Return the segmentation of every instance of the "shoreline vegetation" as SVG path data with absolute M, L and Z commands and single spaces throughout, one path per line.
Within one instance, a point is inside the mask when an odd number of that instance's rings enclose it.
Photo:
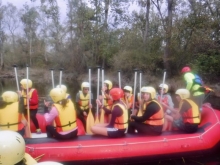
M 48 97 L 49 90 L 52 88 L 51 71 L 47 69 L 37 68 L 29 68 L 29 78 L 33 81 L 34 85 L 33 86 L 39 90 L 39 96 L 43 98 Z M 74 74 L 74 72 L 66 71 L 64 69 L 62 76 L 62 84 L 67 85 L 69 93 L 72 95 L 73 100 L 75 99 L 75 95 L 80 89 L 81 83 L 84 81 L 88 81 L 88 74 L 86 73 L 79 75 Z M 205 101 L 212 104 L 214 108 L 220 109 L 220 83 L 204 83 L 209 87 L 214 90 Z M 3 81 L 11 81 L 12 89 L 8 86 L 7 90 L 15 90 L 16 86 L 14 71 L 12 67 L 11 70 L 4 71 L 0 71 L 0 77 L 1 83 L 4 82 L 2 86 L 2 91 L 5 90 L 3 86 L 7 86 L 9 85 Z M 161 82 L 162 84 L 162 76 L 155 76 L 149 75 L 142 73 L 142 85 L 153 86 L 156 90 Z M 185 86 L 183 79 L 182 80 L 180 75 L 179 77 L 167 78 L 165 82 L 169 85 L 169 93 L 173 96 L 177 88 L 181 88 Z M 133 87 L 134 83 L 134 73 L 126 74 L 121 73 L 121 82 L 122 86 L 129 85 Z M 113 82 L 114 86 L 118 86 L 118 77 L 117 72 L 105 71 L 105 79 L 109 79 Z M 96 95 L 97 75 L 97 71 L 94 69 L 92 72 L 92 92 Z M 19 69 L 17 70 L 18 74 L 18 81 L 26 77 L 26 69 Z M 59 84 L 59 70 L 54 70 L 54 80 L 55 86 Z M 137 93 L 139 89 L 139 74 L 137 80 Z

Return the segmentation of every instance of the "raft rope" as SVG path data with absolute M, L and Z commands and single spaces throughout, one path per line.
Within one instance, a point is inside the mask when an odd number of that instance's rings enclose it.
M 220 124 L 220 120 L 219 120 L 215 111 L 211 106 L 205 104 L 206 107 L 211 109 L 215 116 L 217 121 L 216 122 L 213 126 L 208 129 L 203 133 L 200 135 L 188 137 L 183 138 L 167 139 L 165 138 L 161 140 L 152 141 L 136 142 L 131 142 L 127 143 L 125 140 L 124 143 L 116 144 L 112 144 L 96 145 L 87 145 L 83 146 L 80 144 L 76 145 L 78 146 L 73 146 L 57 147 L 36 147 L 38 148 L 26 146 L 31 152 L 34 152 L 35 149 L 39 150 L 50 149 L 72 149 L 77 148 L 75 149 L 85 148 L 102 147 L 120 146 L 134 145 L 141 144 L 145 144 L 156 143 L 163 142 L 176 141 L 181 140 L 192 139 L 197 138 L 201 140 L 203 139 L 202 137 L 219 124 Z

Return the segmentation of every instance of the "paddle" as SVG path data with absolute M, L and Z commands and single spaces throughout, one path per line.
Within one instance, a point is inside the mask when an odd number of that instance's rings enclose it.
M 164 70 L 163 80 L 162 84 L 161 95 L 160 94 L 161 98 L 160 96 L 160 102 L 162 102 L 163 92 L 164 86 L 166 75 L 166 70 Z
M 13 64 L 15 65 L 13 65 L 15 74 L 17 88 L 17 91 L 20 91 L 19 86 L 17 72 L 17 65 Z
M 51 68 L 50 71 L 51 69 L 51 74 L 52 84 L 53 89 L 54 87 L 54 77 L 53 70 L 55 69 Z
M 28 125 L 27 127 L 28 129 L 29 134 L 30 132 L 29 136 L 31 139 L 31 135 L 30 131 L 31 133 L 30 128 L 30 115 L 29 100 L 29 93 L 28 95 L 29 91 L 28 85 L 29 75 L 29 69 L 27 64 L 26 69 L 26 80 L 27 78 L 26 86 L 27 90 L 26 88 L 27 95 L 26 96 L 27 102 L 26 100 L 27 104 L 27 111 Z
M 141 102 L 141 93 L 142 79 L 142 73 L 140 70 L 140 75 L 139 79 L 140 77 L 139 84 L 140 82 L 139 89 L 139 95 L 140 93 L 139 100 L 140 104 Z M 139 110 L 137 116 L 142 116 L 143 114 L 142 115 L 141 103 L 139 106 Z
M 61 89 L 62 79 L 62 72 L 63 68 L 60 68 L 60 73 L 59 86 Z
M 102 125 L 104 122 L 104 115 L 105 113 L 103 109 L 101 109 L 100 122 Z M 102 68 L 102 89 L 104 89 L 104 68 Z M 102 100 L 102 105 L 104 105 L 104 98 Z M 104 94 L 102 90 L 102 96 L 104 97 Z
M 118 70 L 118 76 L 119 84 L 119 88 L 121 88 L 121 77 L 120 70 Z
M 98 66 L 97 69 L 98 69 L 97 72 L 97 100 L 99 96 L 99 87 L 100 73 L 100 66 Z M 96 115 L 95 124 L 101 123 L 99 121 L 98 115 L 99 117 L 99 107 L 97 103 L 96 111 Z
M 91 110 L 91 108 L 90 108 L 89 109 L 89 111 L 86 121 L 86 128 L 87 134 L 92 134 L 91 128 L 94 124 L 94 120 Z M 89 106 L 90 107 L 91 104 L 91 68 L 89 68 Z

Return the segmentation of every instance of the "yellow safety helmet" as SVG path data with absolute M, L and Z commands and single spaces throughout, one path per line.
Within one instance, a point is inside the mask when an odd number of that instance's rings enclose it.
M 3 101 L 9 103 L 17 102 L 18 100 L 18 94 L 15 92 L 11 91 L 7 91 L 3 93 L 2 96 Z
M 131 95 L 132 93 L 132 87 L 130 86 L 126 86 L 122 89 L 129 91 L 130 93 Z
M 160 84 L 159 87 L 164 89 L 164 92 L 167 93 L 169 88 L 168 89 L 168 85 L 166 84 Z
M 5 165 L 12 165 L 16 164 L 22 160 L 23 160 L 25 153 L 25 142 L 22 136 L 18 133 L 14 131 L 6 130 L 2 130 L 4 131 L 0 131 L 0 164 Z
M 57 103 L 57 102 L 62 100 L 65 99 L 66 94 L 67 93 L 62 90 L 64 89 L 58 88 L 53 88 L 50 92 L 50 96 L 53 101 L 53 102 Z
M 143 87 L 141 88 L 141 92 L 143 92 L 150 93 L 151 95 L 151 99 L 155 99 L 156 97 L 156 91 L 153 87 L 149 86 L 145 87 Z
M 109 80 L 105 80 L 104 83 L 108 85 L 108 90 L 112 89 L 113 85 L 111 81 Z
M 20 82 L 20 83 L 24 89 L 27 89 L 27 87 L 28 86 L 28 88 L 31 88 L 32 86 L 32 82 L 29 78 L 27 82 L 27 79 L 22 79 Z M 27 85 L 27 84 L 28 84 L 28 85 Z
M 190 97 L 190 94 L 189 90 L 185 89 L 178 89 L 175 93 L 175 94 L 179 95 L 181 99 L 186 99 Z
M 87 82 L 83 82 L 81 85 L 81 89 L 83 92 L 83 88 L 89 88 L 90 86 L 91 85 Z
M 67 91 L 67 87 L 64 85 L 60 85 L 62 86 L 58 85 L 55 87 L 60 88 L 60 86 L 62 90 L 66 93 Z

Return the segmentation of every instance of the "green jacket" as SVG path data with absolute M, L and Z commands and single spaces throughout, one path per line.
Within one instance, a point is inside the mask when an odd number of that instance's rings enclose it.
M 202 86 L 198 84 L 194 84 L 194 81 L 195 77 L 193 73 L 189 72 L 188 72 L 184 74 L 184 80 L 185 80 L 187 85 L 186 88 L 187 89 L 194 95 L 192 96 L 198 96 L 204 94 L 204 92 L 200 91 L 199 92 L 199 88 Z

